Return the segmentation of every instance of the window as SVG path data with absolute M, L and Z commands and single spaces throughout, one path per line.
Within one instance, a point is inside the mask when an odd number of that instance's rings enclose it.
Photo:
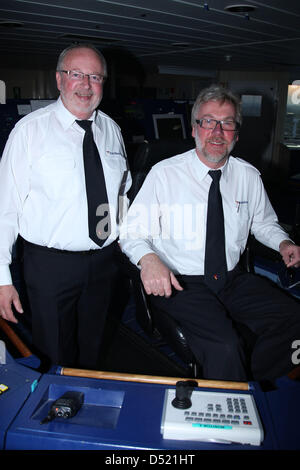
M 286 114 L 285 118 L 284 135 L 284 140 L 300 140 L 300 80 L 296 80 L 293 84 L 288 86 L 288 92 Z

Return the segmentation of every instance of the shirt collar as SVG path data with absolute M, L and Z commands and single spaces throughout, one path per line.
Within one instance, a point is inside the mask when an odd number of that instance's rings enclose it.
M 64 130 L 66 130 L 71 127 L 78 118 L 75 116 L 66 108 L 61 99 L 61 97 L 59 97 L 57 101 L 57 117 L 60 122 L 61 123 Z M 96 112 L 95 110 L 90 118 L 90 120 L 94 121 L 96 116 Z
M 211 168 L 204 164 L 199 158 L 197 154 L 196 149 L 194 149 L 193 157 L 195 162 L 196 168 L 196 170 L 198 174 L 199 179 L 202 180 L 206 177 Z M 229 157 L 226 161 L 223 166 L 219 168 L 222 172 L 222 178 L 223 176 L 226 180 L 228 179 L 229 171 L 229 160 L 233 157 Z

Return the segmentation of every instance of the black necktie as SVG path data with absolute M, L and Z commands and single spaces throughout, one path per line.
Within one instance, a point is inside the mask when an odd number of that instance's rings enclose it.
M 85 134 L 83 142 L 83 154 L 85 174 L 88 209 L 88 214 L 89 236 L 94 242 L 101 247 L 109 235 L 110 229 L 110 223 L 108 205 L 108 200 L 104 175 L 101 161 L 97 147 L 94 141 L 93 135 L 91 127 L 93 121 L 85 120 L 77 121 L 78 125 L 85 130 Z
M 225 241 L 224 218 L 221 193 L 220 192 L 219 183 L 221 175 L 221 170 L 214 171 L 209 171 L 212 181 L 209 192 L 208 200 L 207 217 L 206 243 L 205 256 L 205 283 L 215 292 L 217 292 L 224 287 L 226 279 L 227 267 L 225 249 Z

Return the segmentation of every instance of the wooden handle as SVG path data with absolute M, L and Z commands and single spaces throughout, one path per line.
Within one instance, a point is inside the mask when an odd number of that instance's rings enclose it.
M 300 377 L 300 366 L 297 367 L 292 370 L 292 371 L 287 374 L 288 377 L 292 380 L 298 380 Z
M 176 385 L 176 382 L 180 380 L 191 380 L 197 382 L 198 387 L 240 390 L 249 390 L 249 384 L 246 382 L 236 382 L 226 381 L 208 380 L 188 378 L 178 378 L 170 377 L 152 376 L 135 374 L 117 373 L 113 372 L 89 370 L 69 368 L 62 367 L 61 371 L 61 375 L 68 376 L 91 378 L 107 380 L 113 380 L 155 384 Z
M 23 342 L 17 335 L 12 328 L 8 325 L 7 321 L 1 318 L 0 319 L 0 327 L 4 332 L 6 335 L 23 357 L 28 357 L 32 355 L 32 353 Z

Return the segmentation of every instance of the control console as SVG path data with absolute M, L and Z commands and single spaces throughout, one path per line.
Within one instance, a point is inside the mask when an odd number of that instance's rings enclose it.
M 251 393 L 243 392 L 220 392 L 195 390 L 193 384 L 189 381 L 179 381 L 176 385 L 176 390 L 172 389 L 167 389 L 165 393 L 165 399 L 161 427 L 161 431 L 163 438 L 168 439 L 202 441 L 208 441 L 228 444 L 232 443 L 247 444 L 259 446 L 262 442 L 264 437 L 263 429 L 256 406 L 254 399 Z

